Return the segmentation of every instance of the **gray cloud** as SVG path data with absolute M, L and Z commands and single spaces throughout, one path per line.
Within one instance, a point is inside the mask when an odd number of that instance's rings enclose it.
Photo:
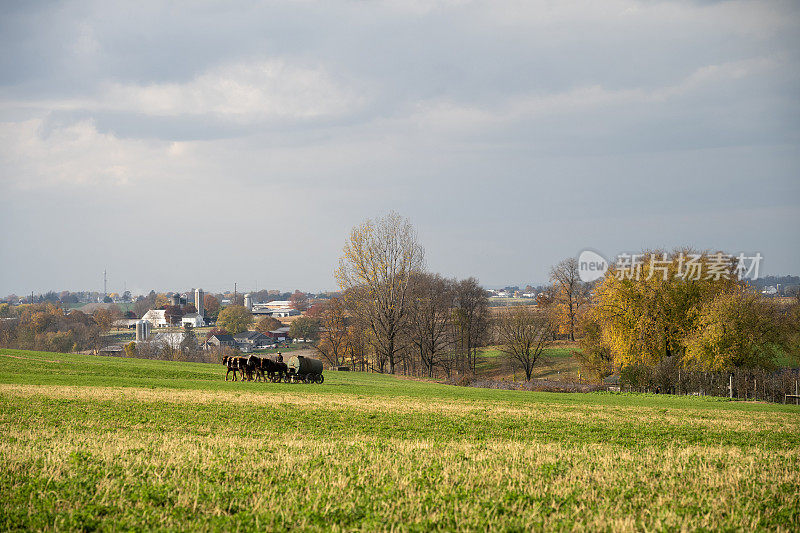
M 412 217 L 424 239 L 431 268 L 453 275 L 476 275 L 488 284 L 545 280 L 549 265 L 588 246 L 612 254 L 644 247 L 685 245 L 764 253 L 767 272 L 798 273 L 800 256 L 792 231 L 800 221 L 798 166 L 800 10 L 794 2 L 612 2 L 296 2 L 183 5 L 146 2 L 122 6 L 107 2 L 27 3 L 0 7 L 0 224 L 9 229 L 0 243 L 0 294 L 62 288 L 96 288 L 104 266 L 131 287 L 162 289 L 206 285 L 213 291 L 233 283 L 288 288 L 333 288 L 332 271 L 349 227 L 392 208 Z

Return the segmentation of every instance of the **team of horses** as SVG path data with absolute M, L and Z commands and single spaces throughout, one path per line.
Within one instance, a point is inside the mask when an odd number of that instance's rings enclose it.
M 277 361 L 267 357 L 260 357 L 252 354 L 248 356 L 224 356 L 222 362 L 227 368 L 225 379 L 227 382 L 230 374 L 233 373 L 233 377 L 232 381 L 237 381 L 237 372 L 239 378 L 243 381 L 266 381 L 279 382 L 288 376 L 288 369 L 287 364 L 282 361 Z

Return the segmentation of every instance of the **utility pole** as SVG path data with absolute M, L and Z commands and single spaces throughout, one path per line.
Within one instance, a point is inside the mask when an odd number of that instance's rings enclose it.
M 237 284 L 235 281 L 234 288 L 234 292 L 233 305 L 236 305 L 237 297 Z
M 103 276 L 103 281 L 104 285 L 103 296 L 104 300 L 107 295 L 107 274 L 106 269 L 104 269 Z

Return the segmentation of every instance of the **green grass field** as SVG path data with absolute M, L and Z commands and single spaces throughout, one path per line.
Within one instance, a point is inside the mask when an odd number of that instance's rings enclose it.
M 532 378 L 538 380 L 573 382 L 586 381 L 585 373 L 582 368 L 580 360 L 573 353 L 577 348 L 576 343 L 560 342 L 559 344 L 546 348 L 534 367 Z M 479 377 L 497 380 L 524 380 L 525 376 L 522 371 L 510 364 L 506 355 L 496 345 L 480 349 L 476 370 Z
M 622 394 L 559 394 L 465 388 L 371 374 L 326 372 L 325 385 L 306 385 L 224 382 L 223 366 L 0 350 L 0 530 L 98 530 L 537 530 L 798 530 L 800 519 L 800 407 L 729 401 L 719 399 Z

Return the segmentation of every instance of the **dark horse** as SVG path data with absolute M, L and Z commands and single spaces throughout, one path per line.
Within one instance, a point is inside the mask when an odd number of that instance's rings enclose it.
M 255 355 L 250 355 L 246 361 L 246 366 L 249 379 L 252 380 L 259 381 L 260 379 L 265 381 L 263 365 L 263 359 Z
M 283 376 L 287 375 L 288 368 L 285 363 L 276 361 L 266 357 L 262 359 L 262 372 L 273 382 L 279 382 Z
M 222 360 L 222 364 L 226 366 L 227 370 L 225 378 L 225 381 L 228 381 L 228 375 L 233 371 L 233 381 L 237 381 L 237 371 L 240 371 L 239 364 L 239 358 L 231 356 L 225 355 Z

